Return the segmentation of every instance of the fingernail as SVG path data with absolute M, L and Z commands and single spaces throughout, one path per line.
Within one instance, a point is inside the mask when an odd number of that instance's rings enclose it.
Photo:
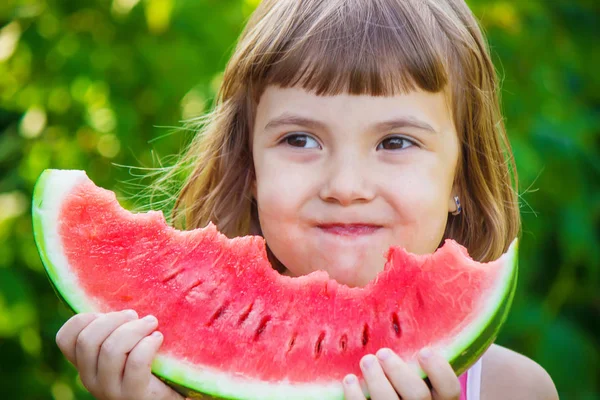
M 421 350 L 420 353 L 421 358 L 426 359 L 430 358 L 433 354 L 432 350 L 430 348 L 426 347 Z
M 152 315 L 148 315 L 143 318 L 143 321 L 147 323 L 152 324 L 156 323 L 157 321 L 156 317 L 155 317 Z
M 162 336 L 162 334 L 158 331 L 154 331 L 151 335 L 152 337 L 157 338 L 161 338 Z
M 365 369 L 371 369 L 377 361 L 375 357 L 372 355 L 368 355 L 362 358 L 362 364 Z
M 124 313 L 127 317 L 136 318 L 138 317 L 138 315 L 136 311 L 131 309 L 129 310 L 125 310 Z
M 377 353 L 377 358 L 378 358 L 383 361 L 387 359 L 391 356 L 391 350 L 386 348 L 382 348 L 384 349 L 380 349 Z
M 357 383 L 357 378 L 355 375 L 351 374 L 345 377 L 344 381 L 346 385 L 353 385 Z

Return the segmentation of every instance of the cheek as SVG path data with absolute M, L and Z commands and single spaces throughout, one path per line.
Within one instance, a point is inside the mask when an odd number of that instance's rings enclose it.
M 265 239 L 276 255 L 280 257 L 278 253 L 284 250 L 286 246 L 280 246 L 279 243 L 289 241 L 299 241 L 298 236 L 299 222 L 303 215 L 304 206 L 313 193 L 309 184 L 313 181 L 307 173 L 274 158 L 263 164 L 268 167 L 257 170 L 257 189 L 256 198 L 258 209 L 259 222 Z
M 281 155 L 281 151 L 275 148 L 264 151 L 260 155 L 260 159 L 256 164 L 256 198 L 260 211 L 270 214 L 276 214 L 287 219 L 294 213 L 300 213 L 304 201 L 315 195 L 318 185 L 319 167 L 313 163 L 301 163 L 296 160 L 291 160 L 285 156 Z
M 393 180 L 394 184 L 387 186 L 387 196 L 394 209 L 398 223 L 395 230 L 395 242 L 403 244 L 409 251 L 419 254 L 425 254 L 432 253 L 437 247 L 444 234 L 448 216 L 448 200 L 450 193 L 450 188 L 445 177 L 433 170 L 421 169 L 410 170 Z
M 304 275 L 311 272 L 307 267 L 306 255 L 311 253 L 302 247 L 307 243 L 303 238 L 300 226 L 300 217 L 303 203 L 299 198 L 292 179 L 279 179 L 272 177 L 265 180 L 257 186 L 257 195 L 258 217 L 263 237 L 270 249 L 278 260 L 296 276 Z M 304 260 L 303 266 L 295 269 L 294 260 Z M 277 173 L 271 173 L 268 175 L 277 175 Z
M 288 173 L 285 169 L 274 166 L 265 170 L 259 175 L 257 172 L 257 189 L 256 198 L 259 210 L 263 213 L 285 216 L 293 212 L 296 212 L 300 198 L 299 193 L 304 191 L 302 186 L 303 180 L 299 174 Z
M 402 216 L 409 220 L 417 219 L 425 213 L 425 216 L 432 210 L 442 209 L 447 211 L 447 200 L 450 192 L 451 184 L 451 179 L 446 175 L 442 169 L 426 163 L 422 163 L 413 167 L 397 170 L 392 174 L 388 174 L 380 183 L 381 190 L 387 193 L 388 200 L 395 205 L 396 210 L 402 214 Z

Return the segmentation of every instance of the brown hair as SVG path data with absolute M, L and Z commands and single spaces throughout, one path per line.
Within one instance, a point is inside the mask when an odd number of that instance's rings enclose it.
M 468 248 L 472 258 L 481 261 L 489 261 L 501 255 L 520 231 L 516 169 L 500 112 L 498 83 L 487 45 L 475 18 L 463 0 L 264 0 L 251 17 L 226 68 L 219 93 L 212 112 L 191 122 L 192 128 L 198 132 L 184 155 L 159 181 L 164 182 L 185 170 L 185 178 L 172 211 L 172 222 L 176 227 L 188 229 L 205 226 L 210 220 L 225 234 L 231 237 L 260 232 L 251 190 L 254 174 L 250 140 L 254 114 L 261 94 L 268 85 L 287 87 L 298 85 L 319 95 L 330 95 L 342 93 L 385 96 L 408 92 L 418 88 L 430 92 L 444 92 L 448 97 L 460 143 L 460 159 L 454 180 L 464 209 L 458 217 L 450 215 L 444 237 L 454 239 Z

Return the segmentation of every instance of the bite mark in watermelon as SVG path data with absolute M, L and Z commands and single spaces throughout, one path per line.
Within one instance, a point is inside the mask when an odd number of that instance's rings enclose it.
M 416 360 L 416 353 L 424 346 L 434 347 L 449 361 L 458 375 L 475 362 L 495 339 L 511 305 L 517 279 L 517 244 L 516 239 L 504 255 L 491 263 L 478 263 L 470 258 L 465 248 L 450 239 L 432 255 L 413 255 L 400 248 L 390 248 L 385 269 L 364 288 L 352 288 L 339 284 L 322 271 L 295 278 L 279 275 L 267 260 L 264 238 L 254 236 L 227 239 L 213 225 L 190 231 L 179 231 L 166 225 L 162 212 L 132 214 L 120 207 L 113 192 L 96 187 L 83 171 L 47 170 L 40 176 L 34 192 L 33 217 L 35 238 L 46 271 L 59 296 L 76 312 L 105 312 L 132 308 L 141 315 L 152 314 L 158 318 L 164 341 L 152 371 L 187 396 L 199 392 L 219 397 L 241 399 L 343 399 L 341 379 L 350 372 L 360 376 L 359 359 L 384 347 L 391 348 L 425 378 Z

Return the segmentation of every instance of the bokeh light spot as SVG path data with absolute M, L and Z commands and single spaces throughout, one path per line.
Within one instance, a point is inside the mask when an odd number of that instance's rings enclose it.
M 58 44 L 57 49 L 60 54 L 68 58 L 72 56 L 77 52 L 80 47 L 80 43 L 76 36 L 72 34 L 68 34 L 63 37 Z
M 45 127 L 47 122 L 47 118 L 45 110 L 41 108 L 37 107 L 32 107 L 27 111 L 23 117 L 19 126 L 19 131 L 22 136 L 29 139 L 38 137 L 42 132 Z
M 145 3 L 145 11 L 147 24 L 150 31 L 155 34 L 159 34 L 164 32 L 169 28 L 173 5 L 173 0 L 147 0 Z
M 514 4 L 510 2 L 502 1 L 503 2 L 498 2 L 492 6 L 492 12 L 491 14 L 498 25 L 502 27 L 507 31 L 514 34 L 521 32 L 521 25 L 519 16 Z
M 66 384 L 62 382 L 56 382 L 51 386 L 51 391 L 52 395 L 55 400 L 74 400 L 74 395 L 72 389 Z
M 71 97 L 69 92 L 67 88 L 63 87 L 54 87 L 50 92 L 48 99 L 48 108 L 53 111 L 57 113 L 62 114 L 66 112 L 70 108 L 71 104 Z
M 86 92 L 91 84 L 91 80 L 85 76 L 79 76 L 73 80 L 71 84 L 71 89 L 70 87 L 72 97 L 77 100 L 81 102 L 83 101 Z
M 0 193 L 0 222 L 3 222 L 5 220 L 15 218 L 21 215 L 26 211 L 28 206 L 28 202 L 27 198 L 23 193 L 16 191 L 12 192 L 6 193 Z
M 198 90 L 195 89 L 188 92 L 183 98 L 181 102 L 182 112 L 182 119 L 190 119 L 198 116 L 204 113 L 206 105 L 206 100 L 202 93 Z
M 111 10 L 114 15 L 124 16 L 130 13 L 130 12 L 139 2 L 139 0 L 113 0 Z
M 110 109 L 106 108 L 95 110 L 90 113 L 90 123 L 93 128 L 100 132 L 106 133 L 110 132 L 114 130 L 116 126 L 116 119 L 114 111 Z
M 24 351 L 33 356 L 39 356 L 41 349 L 41 340 L 38 332 L 30 327 L 23 330 L 19 336 L 20 344 Z
M 47 12 L 41 15 L 37 22 L 37 26 L 39 34 L 44 38 L 49 39 L 55 36 L 58 32 L 60 24 L 57 18 L 53 15 Z
M 0 62 L 4 61 L 10 58 L 13 54 L 17 46 L 21 33 L 21 28 L 18 22 L 11 22 L 1 29 L 0 30 Z
M 120 142 L 118 138 L 113 134 L 105 134 L 99 138 L 97 145 L 97 149 L 100 155 L 106 158 L 113 158 L 119 153 L 120 149 Z

